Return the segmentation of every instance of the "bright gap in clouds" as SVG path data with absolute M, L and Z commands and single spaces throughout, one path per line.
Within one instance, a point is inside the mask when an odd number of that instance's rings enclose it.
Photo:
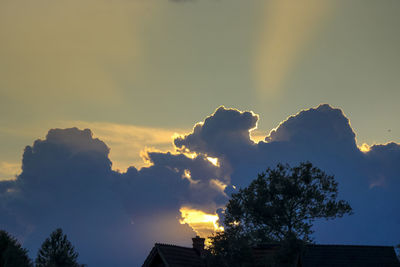
M 217 231 L 223 231 L 224 229 L 218 222 L 219 218 L 217 214 L 212 214 L 206 213 L 200 210 L 195 209 L 185 206 L 180 208 L 181 217 L 180 222 L 182 224 L 187 224 L 201 237 L 206 238 L 206 244 L 209 243 L 208 237 L 212 235 Z
M 250 132 L 250 138 L 253 142 L 257 143 L 261 141 L 264 141 L 266 136 L 266 131 L 263 131 L 259 129 L 255 129 L 251 131 Z
M 207 156 L 207 160 L 215 166 L 217 167 L 221 166 L 219 164 L 219 162 L 218 158 L 208 157 Z
M 364 153 L 366 153 L 370 151 L 370 149 L 371 149 L 369 145 L 365 143 L 363 143 L 360 147 L 359 145 L 359 150 Z
M 110 160 L 112 161 L 114 170 L 125 171 L 128 167 L 133 166 L 139 169 L 150 165 L 150 162 L 145 160 L 144 155 L 149 151 L 174 151 L 173 140 L 173 136 L 177 136 L 177 133 L 188 132 L 188 130 L 151 127 L 103 122 L 69 121 L 67 122 L 63 122 L 63 127 L 77 127 L 81 129 L 88 128 L 92 130 L 94 136 L 105 142 L 110 149 Z
M 88 128 L 92 131 L 94 136 L 105 142 L 110 149 L 110 159 L 113 165 L 112 169 L 124 172 L 128 167 L 133 166 L 138 169 L 150 166 L 151 162 L 146 157 L 147 152 L 152 151 L 156 151 L 163 152 L 176 150 L 173 144 L 173 140 L 182 134 L 189 133 L 191 129 L 173 128 L 162 128 L 134 125 L 105 122 L 71 121 L 57 121 L 48 126 L 40 127 L 28 127 L 11 129 L 1 129 L 2 132 L 7 131 L 8 134 L 30 139 L 44 139 L 48 128 L 67 128 L 76 127 L 80 129 Z M 0 161 L 0 180 L 13 180 L 21 171 L 21 163 L 18 158 L 7 161 Z M 265 132 L 257 129 L 250 131 L 252 141 L 256 143 L 265 139 Z M 218 168 L 220 163 L 218 158 L 207 157 L 207 160 Z M 192 159 L 196 158 L 198 154 L 189 150 L 182 153 L 186 156 Z

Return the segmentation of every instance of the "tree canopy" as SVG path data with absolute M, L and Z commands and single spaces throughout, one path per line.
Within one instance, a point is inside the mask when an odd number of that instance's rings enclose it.
M 85 266 L 77 263 L 78 254 L 71 243 L 67 238 L 67 236 L 63 234 L 62 229 L 58 228 L 53 232 L 51 233 L 50 237 L 45 240 L 38 252 L 36 260 L 35 259 L 36 267 L 80 267 Z
M 17 240 L 6 232 L 7 231 L 0 230 L 0 266 L 9 267 L 33 267 L 32 261 L 30 259 L 27 254 L 28 252 L 27 250 L 21 247 Z
M 343 200 L 337 200 L 338 194 L 338 184 L 332 175 L 328 175 L 308 162 L 295 167 L 279 164 L 273 169 L 268 168 L 266 172 L 260 173 L 256 179 L 247 187 L 239 190 L 237 194 L 232 194 L 225 211 L 224 222 L 225 231 L 218 233 L 211 238 L 211 253 L 219 256 L 230 262 L 230 266 L 245 266 L 236 264 L 244 258 L 248 258 L 251 252 L 251 247 L 264 243 L 274 243 L 286 244 L 288 248 L 299 242 L 311 242 L 312 226 L 314 221 L 319 218 L 331 219 L 353 213 L 349 203 Z

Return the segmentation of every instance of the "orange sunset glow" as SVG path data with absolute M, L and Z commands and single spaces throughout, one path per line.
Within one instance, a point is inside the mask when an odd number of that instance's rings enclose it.
M 199 210 L 184 206 L 180 208 L 181 217 L 180 222 L 182 224 L 188 224 L 199 236 L 207 238 L 212 235 L 217 231 L 222 231 L 225 229 L 218 224 L 219 219 L 217 214 L 209 214 Z

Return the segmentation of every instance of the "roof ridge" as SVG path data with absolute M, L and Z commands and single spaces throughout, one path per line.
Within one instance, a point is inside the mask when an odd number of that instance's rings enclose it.
M 323 247 L 342 248 L 375 248 L 379 249 L 390 248 L 395 248 L 395 246 L 385 245 L 357 245 L 337 244 L 305 244 L 305 247 Z M 283 244 L 275 243 L 262 243 L 252 247 L 255 249 L 259 249 L 272 248 L 279 247 Z
M 390 247 L 391 248 L 395 246 L 383 245 L 354 245 L 338 244 L 306 244 L 306 246 L 335 246 L 340 247 L 338 246 L 345 247 L 369 247 L 382 248 L 386 248 Z
M 155 243 L 155 246 L 166 246 L 175 247 L 189 249 L 194 249 L 191 247 L 186 247 L 173 244 L 161 243 Z

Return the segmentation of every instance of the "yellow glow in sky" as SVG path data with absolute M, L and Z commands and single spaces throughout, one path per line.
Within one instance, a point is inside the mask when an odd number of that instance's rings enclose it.
M 142 47 L 141 42 L 137 35 L 137 25 L 147 18 L 141 14 L 150 4 L 128 1 L 110 1 L 98 0 L 78 1 L 74 0 L 57 2 L 45 0 L 29 1 L 12 1 L 6 0 L 1 2 L 0 13 L 0 24 L 6 27 L 0 27 L 0 34 L 2 38 L 0 45 L 0 55 L 7 68 L 0 68 L 0 86 L 8 98 L 26 102 L 41 101 L 48 107 L 50 101 L 42 101 L 51 98 L 53 102 L 61 103 L 77 99 L 110 105 L 122 102 L 120 83 L 116 82 L 109 68 L 123 68 L 131 61 L 137 59 Z M 155 5 L 151 5 L 152 10 L 157 10 Z
M 14 177 L 21 172 L 21 165 L 20 163 L 4 162 L 0 162 L 0 181 L 5 180 L 13 180 L 17 179 Z
M 302 1 L 280 0 L 274 0 L 270 1 L 265 1 L 265 13 L 263 25 L 259 41 L 256 46 L 255 63 L 255 75 L 257 89 L 262 96 L 270 95 L 279 92 L 289 73 L 294 66 L 305 45 L 309 42 L 316 32 L 323 21 L 332 10 L 332 2 L 327 0 L 312 0 Z
M 182 206 L 180 210 L 181 215 L 180 224 L 187 224 L 200 236 L 205 238 L 210 236 L 217 231 L 224 231 L 223 227 L 218 224 L 219 218 L 217 214 L 212 214 L 206 213 L 200 210 L 194 209 L 186 206 Z
M 253 142 L 257 143 L 261 141 L 264 141 L 266 136 L 266 133 L 263 131 L 257 129 L 253 129 L 255 130 L 250 131 L 250 138 Z
M 359 147 L 359 150 L 364 153 L 366 153 L 370 151 L 370 146 L 368 144 L 364 143 Z
M 185 169 L 182 175 L 182 178 L 187 179 L 189 180 L 191 184 L 196 184 L 200 181 L 197 180 L 194 180 L 192 179 L 190 170 L 186 169 Z
M 133 125 L 104 122 L 70 121 L 60 122 L 58 127 L 62 128 L 69 127 L 77 127 L 81 129 L 88 128 L 92 130 L 94 137 L 98 138 L 106 143 L 110 148 L 110 158 L 113 163 L 113 169 L 116 170 L 125 171 L 128 167 L 133 165 L 137 168 L 139 168 L 151 165 L 147 157 L 147 152 L 152 151 L 165 151 L 173 149 L 172 136 L 176 135 L 177 131 L 181 132 L 188 131 L 183 129 L 174 129 L 150 127 Z
M 195 152 L 183 152 L 184 155 L 189 158 L 194 159 L 199 155 Z
M 207 156 L 207 160 L 213 164 L 215 166 L 219 167 L 220 165 L 219 166 L 219 162 L 218 158 L 208 157 Z

